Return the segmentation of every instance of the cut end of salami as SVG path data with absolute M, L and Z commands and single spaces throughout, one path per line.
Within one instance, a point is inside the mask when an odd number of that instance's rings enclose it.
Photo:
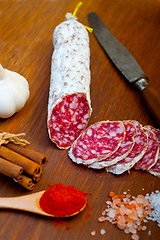
M 56 145 L 60 148 L 66 149 L 70 147 L 75 140 L 85 128 L 87 125 L 91 113 L 88 102 L 86 98 L 86 95 L 82 93 L 78 93 L 76 94 L 68 95 L 64 97 L 63 98 L 61 102 L 60 102 L 53 108 L 51 116 L 48 123 L 49 135 L 51 140 L 56 143 Z

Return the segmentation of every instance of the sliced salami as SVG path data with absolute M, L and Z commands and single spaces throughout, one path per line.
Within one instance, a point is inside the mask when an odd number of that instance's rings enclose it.
M 59 148 L 66 149 L 70 147 L 74 141 L 86 127 L 90 117 L 92 109 L 91 110 L 90 93 L 90 57 L 89 40 L 88 33 L 84 26 L 73 18 L 63 22 L 55 28 L 53 35 L 53 41 L 54 49 L 52 57 L 51 68 L 50 88 L 49 92 L 48 109 L 48 117 L 47 121 L 49 137 Z
M 141 169 L 144 170 L 148 170 L 157 162 L 159 153 L 159 145 L 158 140 L 156 136 L 153 132 L 148 129 L 144 127 L 143 129 L 146 134 L 147 134 L 148 138 L 148 146 L 146 152 L 142 158 L 134 165 L 134 168 L 137 170 Z
M 131 123 L 133 123 L 137 130 L 137 133 L 134 139 L 135 139 L 135 143 L 133 148 L 132 150 L 126 158 L 120 161 L 114 165 L 107 168 L 106 169 L 107 172 L 110 172 L 116 174 L 121 174 L 126 171 L 131 169 L 135 164 L 136 163 L 142 158 L 146 151 L 147 150 L 148 140 L 147 134 L 143 131 L 141 124 L 139 122 L 130 120 Z
M 158 157 L 158 158 L 156 163 L 149 169 L 149 173 L 155 176 L 160 177 L 160 151 Z M 144 127 L 146 128 L 153 132 L 156 136 L 158 140 L 159 144 L 160 147 L 160 130 L 158 129 L 156 129 L 151 126 L 148 125 Z
M 123 121 L 124 126 L 125 128 L 125 132 L 126 132 L 124 140 L 121 143 L 119 147 L 116 152 L 104 160 L 102 161 L 94 162 L 94 163 L 89 165 L 88 167 L 90 168 L 99 169 L 110 166 L 117 163 L 119 161 L 125 158 L 131 151 L 135 143 L 134 138 L 137 132 L 136 128 L 131 122 L 127 121 Z
M 125 129 L 122 121 L 102 121 L 102 122 L 98 122 L 90 126 L 84 131 L 81 134 L 76 140 L 73 144 L 69 151 L 69 155 L 72 160 L 73 161 L 79 164 L 80 163 L 86 165 L 105 159 L 116 151 L 125 137 Z

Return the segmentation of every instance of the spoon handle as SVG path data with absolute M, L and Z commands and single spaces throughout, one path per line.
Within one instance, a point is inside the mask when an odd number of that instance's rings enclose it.
M 19 201 L 17 201 L 17 198 L 7 198 L 3 197 L 5 198 L 0 198 L 0 208 L 7 208 L 16 209 L 17 207 L 21 207 L 19 206 L 18 205 Z
M 50 215 L 46 213 L 40 209 L 39 204 L 39 200 L 42 195 L 45 192 L 43 191 L 23 196 L 17 197 L 13 197 L 5 198 L 7 197 L 0 198 L 0 208 L 9 209 L 14 209 L 31 212 L 43 215 L 45 215 L 49 216 Z

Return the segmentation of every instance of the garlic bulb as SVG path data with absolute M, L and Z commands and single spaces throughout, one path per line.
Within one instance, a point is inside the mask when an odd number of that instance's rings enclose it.
M 2 118 L 6 118 L 10 117 L 15 113 L 21 110 L 24 106 L 29 97 L 30 92 L 29 91 L 29 86 L 27 81 L 24 77 L 17 73 L 3 68 L 1 64 L 0 65 L 0 117 Z

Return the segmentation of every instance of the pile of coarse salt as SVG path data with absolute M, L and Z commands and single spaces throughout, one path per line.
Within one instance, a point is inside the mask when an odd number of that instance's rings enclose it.
M 149 203 L 150 201 L 151 209 L 151 214 L 148 216 L 146 218 L 153 221 L 157 221 L 158 225 L 159 228 L 160 226 L 160 194 L 159 190 L 155 190 L 157 191 L 151 193 L 150 195 L 148 194 L 146 194 L 145 198 L 148 199 Z
M 98 218 L 98 221 L 101 222 L 108 221 L 113 224 L 116 224 L 119 229 L 123 229 L 126 234 L 131 234 L 131 238 L 134 240 L 138 240 L 139 239 L 138 232 L 140 231 L 144 231 L 148 228 L 143 224 L 149 220 L 157 221 L 158 223 L 159 228 L 160 226 L 160 193 L 158 190 L 151 194 L 152 195 L 147 194 L 146 196 L 140 195 L 136 197 L 131 197 L 131 195 L 126 192 L 120 195 L 115 195 L 115 193 L 114 192 L 110 192 L 109 196 L 111 197 L 111 201 L 106 201 L 107 207 L 102 213 L 101 217 Z M 96 233 L 97 232 L 93 231 L 92 230 L 91 234 L 93 237 Z M 100 230 L 102 236 L 105 232 L 104 228 L 103 230 L 103 234 Z M 148 234 L 151 235 L 151 231 L 149 231 Z

